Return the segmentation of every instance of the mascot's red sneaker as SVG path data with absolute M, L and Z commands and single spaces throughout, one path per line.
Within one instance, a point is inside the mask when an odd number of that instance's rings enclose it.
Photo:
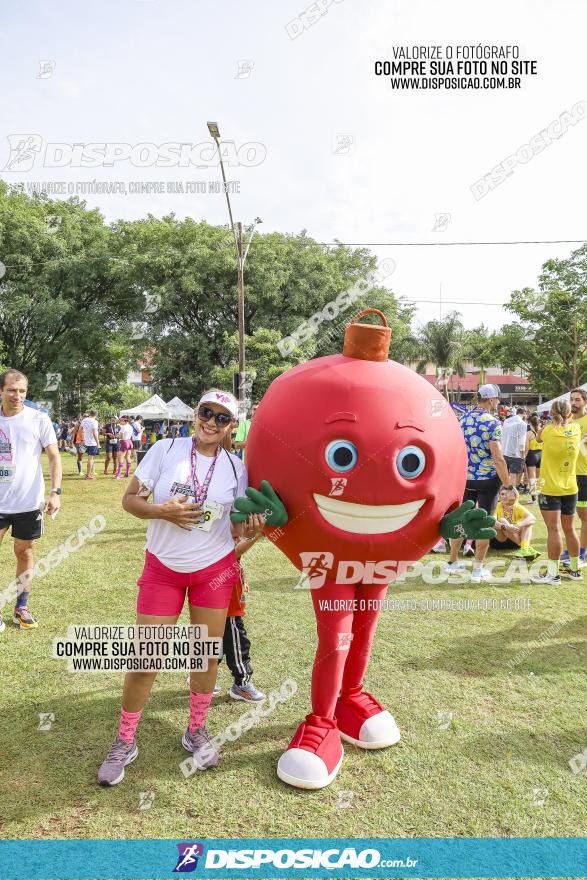
M 335 711 L 335 717 L 343 740 L 365 749 L 375 749 L 395 745 L 400 739 L 400 732 L 392 715 L 369 693 L 358 687 L 353 689 L 338 699 Z
M 343 759 L 343 750 L 336 721 L 325 717 L 308 714 L 305 721 L 301 723 L 289 745 L 288 750 L 282 754 L 277 767 L 278 778 L 293 786 L 306 789 L 319 789 L 330 784 L 337 775 Z

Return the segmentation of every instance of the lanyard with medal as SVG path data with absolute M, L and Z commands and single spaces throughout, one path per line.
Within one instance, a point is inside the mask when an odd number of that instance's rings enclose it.
M 207 500 L 208 491 L 217 461 L 220 448 L 218 448 L 213 461 L 208 469 L 203 483 L 200 484 L 196 471 L 197 456 L 196 449 L 196 439 L 195 436 L 192 442 L 191 457 L 191 479 L 194 497 L 195 502 L 202 504 L 202 515 L 199 521 L 194 525 L 194 529 L 209 532 L 214 521 L 222 517 L 224 510 L 224 506 L 218 502 Z
M 13 461 L 13 450 L 10 436 L 6 434 L 0 426 L 0 483 L 9 483 L 14 481 L 15 477 L 16 467 Z M 0 406 L 0 415 L 4 416 L 3 410 Z

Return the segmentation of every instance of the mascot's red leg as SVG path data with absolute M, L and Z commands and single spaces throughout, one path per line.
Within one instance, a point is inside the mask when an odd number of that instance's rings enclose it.
M 387 586 L 360 587 L 326 582 L 323 587 L 311 592 L 317 623 L 318 643 L 312 677 L 312 712 L 299 727 L 287 750 L 281 757 L 277 767 L 278 776 L 284 781 L 301 788 L 316 789 L 328 785 L 337 775 L 343 755 L 340 737 L 363 748 L 379 748 L 397 743 L 400 736 L 393 717 L 362 687 L 364 673 L 368 663 L 377 623 L 380 601 L 385 595 Z
M 338 727 L 333 715 L 342 684 L 344 670 L 352 635 L 353 613 L 356 590 L 355 585 L 337 585 L 328 581 L 322 587 L 311 591 L 317 623 L 318 644 L 312 677 L 312 712 L 299 727 L 287 750 L 280 758 L 277 769 L 278 776 L 285 782 L 300 788 L 319 789 L 331 783 L 336 776 L 342 763 L 343 751 Z
M 387 587 L 372 586 L 368 585 L 357 588 L 357 611 L 353 614 L 352 631 L 352 638 L 345 664 L 342 682 L 341 695 L 336 704 L 335 715 L 342 739 L 362 748 L 373 749 L 394 745 L 400 738 L 400 732 L 392 715 L 369 693 L 363 690 L 363 679 L 369 660 L 379 614 L 380 603 L 384 599 Z

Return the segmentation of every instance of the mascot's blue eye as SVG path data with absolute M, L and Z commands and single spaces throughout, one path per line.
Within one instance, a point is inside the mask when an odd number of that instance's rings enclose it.
M 398 452 L 397 461 L 397 467 L 401 476 L 407 479 L 413 479 L 421 474 L 426 464 L 426 458 L 424 452 L 416 446 L 407 446 Z
M 325 456 L 328 466 L 332 469 L 338 472 L 346 472 L 351 470 L 357 462 L 358 456 L 357 450 L 352 442 L 345 440 L 335 440 L 328 444 L 326 449 Z

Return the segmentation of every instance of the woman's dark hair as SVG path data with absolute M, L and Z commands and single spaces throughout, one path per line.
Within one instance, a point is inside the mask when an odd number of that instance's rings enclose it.
M 534 432 L 537 433 L 540 429 L 540 422 L 539 418 L 537 414 L 534 413 L 529 417 L 528 422 Z

